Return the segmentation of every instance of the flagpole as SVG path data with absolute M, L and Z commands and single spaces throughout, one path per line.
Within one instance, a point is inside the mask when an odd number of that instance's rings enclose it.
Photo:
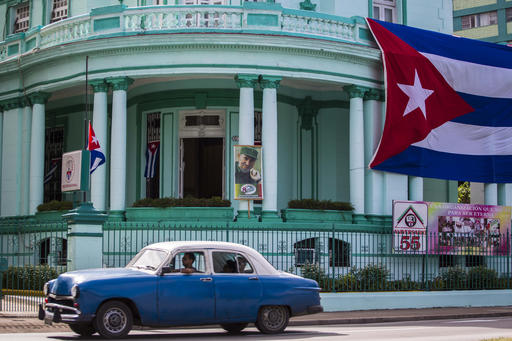
M 89 134 L 89 126 L 88 122 L 89 116 L 89 100 L 88 87 L 89 89 L 88 82 L 88 56 L 86 56 L 86 60 L 85 81 L 85 107 L 84 132 L 85 130 L 84 139 L 84 150 L 87 149 Z M 83 202 L 87 202 L 88 193 L 90 193 L 90 171 L 88 175 L 89 177 L 88 186 L 83 195 Z

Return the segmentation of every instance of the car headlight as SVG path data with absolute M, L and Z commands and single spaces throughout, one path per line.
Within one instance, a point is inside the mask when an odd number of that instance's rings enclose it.
M 71 289 L 71 296 L 76 299 L 77 297 L 78 299 L 80 291 L 78 285 L 75 284 Z
M 49 292 L 49 289 L 48 291 L 49 287 L 48 282 L 46 282 L 43 287 L 43 292 L 44 296 L 47 296 Z

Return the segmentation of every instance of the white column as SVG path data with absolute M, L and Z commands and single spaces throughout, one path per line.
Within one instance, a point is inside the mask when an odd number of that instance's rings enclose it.
M 365 211 L 365 198 L 364 194 L 365 188 L 364 173 L 365 169 L 364 160 L 364 131 L 363 108 L 363 99 L 365 92 L 369 89 L 359 86 L 351 85 L 343 88 L 349 95 L 350 101 L 349 122 L 349 164 L 350 186 L 350 200 L 354 208 L 354 213 L 362 215 Z
M 100 144 L 100 146 L 104 154 L 107 155 L 108 148 L 107 141 L 107 99 L 108 85 L 103 79 L 92 81 L 90 83 L 94 90 L 93 122 L 92 123 L 95 134 Z M 98 167 L 91 175 L 91 201 L 95 209 L 102 211 L 106 211 L 106 180 L 108 163 L 106 158 L 105 164 Z
M 29 214 L 35 214 L 37 210 L 37 206 L 43 203 L 44 195 L 44 176 L 45 144 L 45 104 L 50 96 L 50 94 L 44 93 L 35 93 L 29 97 L 31 98 L 32 106 L 31 143 L 30 144 L 30 189 L 29 210 Z
M 501 183 L 499 184 L 498 185 L 498 205 L 508 206 L 512 206 L 512 184 L 508 183 Z
M 21 175 L 21 189 L 20 212 L 21 215 L 29 215 L 30 178 L 30 171 L 31 143 L 31 132 L 32 108 L 28 101 L 24 100 L 24 104 L 22 120 L 22 156 L 22 163 L 20 171 Z
M 277 215 L 277 198 L 278 154 L 278 130 L 277 107 L 277 90 L 281 78 L 263 76 L 260 80 L 260 84 L 263 89 L 262 128 L 262 145 L 264 149 L 263 154 L 263 172 L 264 176 L 263 189 L 264 196 L 263 205 L 263 212 L 275 212 Z
M 497 205 L 498 203 L 498 185 L 495 183 L 487 183 L 485 184 L 484 185 L 484 196 L 485 204 L 488 205 Z
M 111 150 L 110 157 L 110 211 L 121 211 L 125 210 L 126 194 L 126 155 L 127 103 L 127 89 L 133 80 L 127 77 L 120 77 L 106 80 L 113 86 L 112 115 Z
M 364 112 L 364 140 L 365 158 L 364 162 L 365 170 L 365 213 L 384 215 L 384 176 L 383 172 L 370 169 L 369 164 L 378 146 L 382 132 L 383 122 L 382 101 L 382 94 L 381 90 L 371 89 L 365 94 L 363 106 Z
M 21 146 L 22 142 L 22 107 L 20 99 L 17 98 L 4 101 L 3 105 L 4 109 L 3 118 L 2 149 L 1 193 L 1 216 L 15 216 L 20 214 L 21 186 L 21 174 L 20 170 L 22 165 L 22 160 L 21 156 L 22 152 Z
M 408 184 L 409 200 L 416 201 L 423 201 L 423 178 L 421 177 L 413 176 L 409 176 L 408 179 Z
M 254 145 L 254 88 L 257 84 L 258 76 L 254 75 L 238 74 L 235 79 L 240 90 L 239 113 L 239 145 Z M 239 210 L 246 210 L 248 207 L 252 212 L 252 201 L 239 200 Z M 263 195 L 266 195 L 264 191 Z

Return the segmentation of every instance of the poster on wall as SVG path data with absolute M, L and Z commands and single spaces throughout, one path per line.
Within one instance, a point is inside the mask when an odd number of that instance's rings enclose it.
M 509 253 L 509 233 L 511 225 L 511 207 L 503 206 L 431 202 L 393 201 L 393 253 L 406 253 L 456 255 L 503 255 Z M 421 224 L 424 219 L 426 223 L 426 229 L 422 231 Z M 426 216 L 421 207 L 426 207 Z
M 79 150 L 62 154 L 61 188 L 61 192 L 80 191 L 85 191 L 88 189 L 89 181 L 90 153 L 88 150 Z
M 263 194 L 262 150 L 262 146 L 246 145 L 235 145 L 234 148 L 235 172 L 234 181 L 234 196 L 235 200 L 263 200 Z
M 428 204 L 425 202 L 401 201 L 393 201 L 393 249 L 395 253 L 424 253 L 426 249 L 426 238 L 428 219 Z
M 507 206 L 478 205 L 474 204 L 457 204 L 451 203 L 429 202 L 429 233 L 436 236 L 429 241 L 429 254 L 436 254 L 493 255 L 499 255 L 508 254 L 509 246 L 508 234 L 511 224 L 511 207 Z

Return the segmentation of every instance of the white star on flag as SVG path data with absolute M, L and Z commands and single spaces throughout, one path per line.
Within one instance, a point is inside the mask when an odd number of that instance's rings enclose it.
M 403 116 L 405 116 L 416 109 L 416 108 L 420 108 L 426 120 L 426 109 L 425 102 L 428 97 L 435 92 L 432 90 L 426 89 L 422 87 L 416 68 L 415 70 L 414 85 L 409 85 L 401 84 L 397 83 L 398 87 L 410 98 L 405 109 Z
M 94 134 L 92 137 L 92 143 L 94 144 L 98 144 L 98 140 L 96 136 Z

